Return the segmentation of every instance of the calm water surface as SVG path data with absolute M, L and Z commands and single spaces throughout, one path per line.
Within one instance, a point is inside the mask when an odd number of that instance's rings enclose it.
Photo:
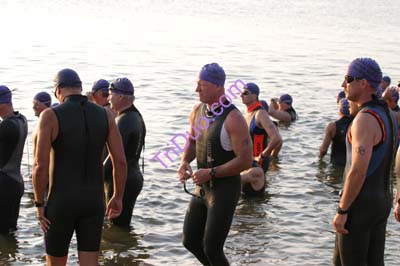
M 332 168 L 328 163 L 328 157 L 320 163 L 317 156 L 325 125 L 337 117 L 335 99 L 348 63 L 355 57 L 367 56 L 375 58 L 380 64 L 385 74 L 389 74 L 394 82 L 400 79 L 398 40 L 394 34 L 398 32 L 400 7 L 397 1 L 345 0 L 322 1 L 318 0 L 202 1 L 165 0 L 139 1 L 116 0 L 111 2 L 89 0 L 83 1 L 7 0 L 1 2 L 0 23 L 2 39 L 0 43 L 0 82 L 14 89 L 14 107 L 28 117 L 30 133 L 38 121 L 31 108 L 31 100 L 36 93 L 43 90 L 51 92 L 53 75 L 59 70 L 66 67 L 76 69 L 84 83 L 84 90 L 88 92 L 93 81 L 100 78 L 111 79 L 128 76 L 135 84 L 136 104 L 143 113 L 148 129 L 145 157 L 145 184 L 134 211 L 131 231 L 127 232 L 105 225 L 102 242 L 101 265 L 198 265 L 197 261 L 180 245 L 183 219 L 190 196 L 184 193 L 176 178 L 177 158 L 166 170 L 157 162 L 149 160 L 157 151 L 166 149 L 172 136 L 187 129 L 189 112 L 198 99 L 194 91 L 197 73 L 203 64 L 214 61 L 220 63 L 226 71 L 228 85 L 237 79 L 255 82 L 261 87 L 261 98 L 268 99 L 285 92 L 292 94 L 300 119 L 289 127 L 279 128 L 285 142 L 279 161 L 274 163 L 267 174 L 269 186 L 264 198 L 257 200 L 240 200 L 224 250 L 233 265 L 330 265 L 334 241 L 334 234 L 331 223 L 336 208 L 341 181 L 341 170 Z M 28 177 L 31 171 L 32 148 L 30 143 L 25 149 L 22 170 L 25 177 L 25 193 L 22 199 L 18 232 L 6 239 L 0 237 L 0 265 L 44 265 L 44 244 L 32 202 L 32 186 Z M 386 265 L 399 265 L 400 227 L 391 214 L 388 223 L 385 259 Z M 77 264 L 76 243 L 73 239 L 69 256 L 69 265 Z M 237 98 L 235 104 L 243 111 L 243 106 Z

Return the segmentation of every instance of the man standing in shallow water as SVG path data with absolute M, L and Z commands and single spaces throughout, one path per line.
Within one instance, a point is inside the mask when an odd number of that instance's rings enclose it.
M 346 144 L 349 155 L 344 175 L 345 179 L 337 213 L 333 220 L 333 226 L 336 232 L 334 259 L 334 265 L 384 265 L 384 253 L 386 226 L 388 216 L 392 205 L 389 184 L 390 170 L 397 140 L 397 126 L 394 118 L 385 102 L 377 99 L 376 92 L 382 77 L 381 69 L 375 61 L 369 58 L 357 58 L 351 62 L 345 77 L 346 85 L 345 91 L 348 99 L 355 102 L 361 109 L 350 126 L 346 140 Z
M 196 192 L 198 196 L 191 199 L 185 218 L 183 232 L 183 245 L 196 256 L 203 265 L 230 265 L 223 252 L 224 243 L 229 231 L 241 189 L 240 172 L 251 167 L 252 160 L 252 146 L 246 123 L 240 112 L 224 98 L 225 71 L 218 64 L 212 63 L 204 66 L 200 72 L 196 92 L 198 92 L 201 104 L 195 106 L 190 115 L 190 135 L 195 136 L 194 127 L 199 118 L 204 117 L 208 118 L 209 125 L 201 135 L 195 138 L 190 137 L 188 146 L 182 156 L 181 163 L 178 170 L 179 179 L 182 183 L 191 177 L 196 185 Z M 198 170 L 193 173 L 189 163 L 197 158 Z
M 98 265 L 98 259 L 104 214 L 104 203 L 103 170 L 101 157 L 103 148 L 106 142 L 114 165 L 114 195 L 108 203 L 106 213 L 110 219 L 118 217 L 122 209 L 122 199 L 126 177 L 126 163 L 121 139 L 112 114 L 105 109 L 88 101 L 87 97 L 81 95 L 82 83 L 77 73 L 70 69 L 62 69 L 55 78 L 55 95 L 61 104 L 43 111 L 39 119 L 38 129 L 37 150 L 34 163 L 33 176 L 34 197 L 38 220 L 45 235 L 46 257 L 48 265 L 66 265 L 69 245 L 74 232 L 76 233 L 79 261 L 80 265 Z M 48 200 L 45 207 L 45 193 L 48 182 L 50 163 L 51 165 Z

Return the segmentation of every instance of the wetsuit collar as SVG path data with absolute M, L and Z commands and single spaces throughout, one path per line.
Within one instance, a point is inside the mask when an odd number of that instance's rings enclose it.
M 134 108 L 134 105 L 132 105 L 130 106 L 119 113 L 119 115 L 120 115 L 127 112 L 132 111 L 136 111 L 137 110 L 135 106 Z
M 76 102 L 85 103 L 89 100 L 88 99 L 86 96 L 79 94 L 72 94 L 74 95 L 69 95 L 65 97 L 64 96 L 63 102 L 71 101 Z
M 262 107 L 262 105 L 258 100 L 257 102 L 253 104 L 247 108 L 247 112 L 250 113 L 257 109 L 257 107 Z

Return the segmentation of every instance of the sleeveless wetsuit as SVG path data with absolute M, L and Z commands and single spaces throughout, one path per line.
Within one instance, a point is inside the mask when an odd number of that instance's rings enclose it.
M 59 127 L 58 135 L 52 144 L 51 162 L 49 194 L 45 214 L 52 224 L 45 235 L 46 251 L 50 256 L 62 257 L 67 255 L 70 241 L 75 230 L 79 251 L 99 251 L 105 209 L 104 204 L 104 194 L 102 156 L 102 152 L 108 136 L 108 121 L 107 114 L 104 108 L 88 101 L 86 96 L 78 95 L 72 95 L 66 97 L 63 103 L 53 108 L 57 118 Z
M 258 190 L 254 190 L 250 182 L 243 184 L 242 185 L 242 192 L 244 197 L 250 197 L 248 198 L 256 197 L 260 197 L 264 196 L 265 192 L 266 182 L 264 178 L 264 187 Z M 255 161 L 253 161 L 252 167 L 259 167 L 258 163 Z
M 133 209 L 135 205 L 136 199 L 141 191 L 143 186 L 143 177 L 139 167 L 139 162 L 140 156 L 145 139 L 146 131 L 145 124 L 139 111 L 133 105 L 122 112 L 116 118 L 116 122 L 122 138 L 127 164 L 127 177 L 123 199 L 123 209 L 120 216 L 112 221 L 116 225 L 127 227 L 130 225 Z M 107 201 L 112 197 L 113 193 L 112 164 L 111 159 L 108 159 L 105 165 L 105 182 Z
M 373 152 L 369 164 L 365 180 L 359 193 L 350 207 L 345 228 L 349 230 L 349 234 L 345 235 L 336 233 L 334 260 L 334 265 L 384 265 L 384 252 L 386 225 L 388 216 L 392 205 L 390 190 L 390 170 L 394 153 L 394 147 L 397 141 L 397 123 L 384 102 L 376 100 L 363 104 L 360 112 L 367 113 L 376 118 L 379 123 L 382 133 L 382 138 L 380 142 L 373 147 Z M 347 152 L 347 163 L 344 175 L 345 178 L 351 164 L 351 132 L 349 127 L 346 140 Z
M 331 163 L 334 164 L 344 166 L 346 162 L 346 135 L 348 127 L 350 124 L 352 120 L 349 116 L 342 116 L 339 120 L 335 121 L 336 130 L 334 138 L 332 139 L 331 154 Z
M 291 120 L 292 122 L 296 120 L 297 118 L 297 114 L 294 108 L 293 107 L 289 107 L 291 108 L 285 110 L 286 112 L 290 114 L 291 118 Z
M 13 115 L 3 120 L 0 124 L 0 209 L 2 214 L 0 221 L 0 234 L 7 234 L 11 230 L 17 230 L 17 220 L 19 215 L 20 203 L 21 198 L 24 192 L 24 182 L 20 170 L 21 162 L 23 154 L 23 149 L 27 134 L 27 122 L 25 117 L 21 114 L 15 111 Z
M 235 209 L 240 195 L 241 185 L 241 181 L 239 173 L 237 175 L 225 177 L 216 177 L 201 186 L 196 186 L 197 191 L 202 190 L 203 198 L 192 197 L 185 218 L 183 232 L 183 245 L 196 256 L 199 261 L 204 265 L 229 265 L 223 251 L 224 242 L 229 232 Z M 221 142 L 224 129 L 224 122 L 227 116 L 232 110 L 237 110 L 233 104 L 228 107 L 219 106 L 224 109 L 222 114 L 209 119 L 210 125 L 200 133 L 196 141 L 196 154 L 198 169 L 214 167 L 225 163 L 235 158 L 234 150 L 226 150 Z M 206 104 L 201 104 L 198 108 L 195 115 L 195 122 L 200 116 L 207 117 Z M 217 114 L 221 111 L 217 109 Z
M 251 119 L 248 123 L 248 125 L 251 137 L 253 144 L 253 156 L 255 157 L 259 156 L 264 149 L 268 146 L 268 137 L 267 133 L 264 129 L 257 126 L 255 115 L 258 110 L 263 109 L 262 104 L 259 102 L 248 108 L 248 112 L 251 112 Z M 265 173 L 268 169 L 270 160 L 270 156 L 267 156 L 259 167 L 263 168 L 264 172 Z

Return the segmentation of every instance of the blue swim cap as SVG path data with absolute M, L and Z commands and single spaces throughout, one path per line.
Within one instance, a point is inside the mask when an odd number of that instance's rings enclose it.
M 119 78 L 115 80 L 110 84 L 110 90 L 115 93 L 119 94 L 128 95 L 134 95 L 134 87 L 130 80 L 127 78 Z
M 350 113 L 350 108 L 348 100 L 346 98 L 342 98 L 339 102 L 339 112 L 343 114 L 344 115 L 349 115 Z
M 259 91 L 260 91 L 258 86 L 254 83 L 248 83 L 245 85 L 245 89 L 246 89 L 251 92 L 251 93 L 256 95 L 259 96 Z
M 34 100 L 35 100 L 44 104 L 48 107 L 51 105 L 51 98 L 50 94 L 47 94 L 49 93 L 43 91 L 38 93 L 34 96 Z
M 95 82 L 94 83 L 92 87 L 92 92 L 97 92 L 98 90 L 107 91 L 109 90 L 109 85 L 110 85 L 108 81 L 103 79 L 101 79 Z
M 82 83 L 78 75 L 74 70 L 70 69 L 64 69 L 60 71 L 59 71 L 56 76 L 54 80 L 54 86 L 60 88 L 71 87 L 75 88 L 76 87 L 82 87 Z
M 207 81 L 218 86 L 219 86 L 223 87 L 224 85 L 226 76 L 224 71 L 223 68 L 216 63 L 210 63 L 212 64 L 207 64 L 203 66 L 199 74 L 199 79 L 205 81 Z
M 7 104 L 12 102 L 12 95 L 11 91 L 7 86 L 1 85 L 0 86 L 0 104 Z
M 357 58 L 351 62 L 348 68 L 348 70 L 347 75 L 359 78 L 363 78 L 366 79 L 371 87 L 377 89 L 382 80 L 382 73 L 380 67 L 376 61 L 370 58 Z

